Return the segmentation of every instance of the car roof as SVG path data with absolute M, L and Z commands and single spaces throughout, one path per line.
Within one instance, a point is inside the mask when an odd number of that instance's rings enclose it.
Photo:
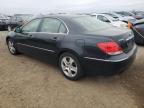
M 43 15 L 35 18 L 41 18 L 50 17 L 54 18 L 67 19 L 75 18 L 76 17 L 88 16 L 90 15 L 85 15 L 81 14 L 83 15 L 75 14 L 52 14 L 48 15 Z

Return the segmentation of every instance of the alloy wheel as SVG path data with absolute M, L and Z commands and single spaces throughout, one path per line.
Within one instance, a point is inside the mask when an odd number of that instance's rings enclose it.
M 72 58 L 68 56 L 64 57 L 63 57 L 61 61 L 61 66 L 62 70 L 66 76 L 71 77 L 75 77 L 77 75 L 78 69 L 76 61 Z
M 13 54 L 15 54 L 16 50 L 14 46 L 14 43 L 12 41 L 8 41 L 8 45 L 9 51 Z

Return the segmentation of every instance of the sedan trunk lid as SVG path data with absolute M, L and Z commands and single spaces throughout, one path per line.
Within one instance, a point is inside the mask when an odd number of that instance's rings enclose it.
M 134 36 L 132 31 L 128 29 L 114 28 L 108 28 L 104 30 L 99 30 L 91 33 L 90 35 L 88 32 L 88 35 L 95 36 L 105 37 L 110 39 L 111 40 L 115 41 L 116 42 L 120 45 L 124 52 L 125 53 L 127 53 L 133 48 L 134 44 Z

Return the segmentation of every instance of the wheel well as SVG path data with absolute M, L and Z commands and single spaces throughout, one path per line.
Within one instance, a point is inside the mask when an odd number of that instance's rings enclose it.
M 59 65 L 59 60 L 60 56 L 64 53 L 70 53 L 74 55 L 78 60 L 82 68 L 83 66 L 81 63 L 82 63 L 80 59 L 81 59 L 79 54 L 74 51 L 70 50 L 64 50 L 62 51 L 58 54 L 57 58 L 58 62 L 57 60 L 57 65 Z M 82 69 L 82 70 L 83 70 L 84 69 Z M 83 72 L 84 74 L 84 71 Z
M 64 53 L 70 53 L 77 57 L 79 60 L 79 56 L 76 52 L 69 50 L 64 50 L 60 52 L 57 57 L 59 61 L 59 57 Z

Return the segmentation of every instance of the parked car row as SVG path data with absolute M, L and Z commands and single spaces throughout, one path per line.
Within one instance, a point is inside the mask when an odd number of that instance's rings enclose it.
M 114 18 L 111 16 L 107 14 L 93 14 L 90 16 L 92 16 L 101 21 L 104 22 L 108 23 L 116 27 L 122 27 L 127 28 L 127 23 L 124 22 L 119 20 L 118 18 Z
M 33 15 L 29 14 L 16 14 L 12 16 L 2 15 L 1 13 L 0 18 L 0 29 L 3 30 L 8 29 L 9 31 L 15 28 L 15 27 L 23 25 L 23 24 L 33 18 Z
M 17 27 L 15 30 L 10 32 L 6 38 L 6 42 L 9 50 L 12 55 L 23 53 L 50 61 L 55 61 L 58 65 L 63 75 L 67 78 L 71 80 L 77 80 L 84 76 L 88 74 L 97 75 L 110 75 L 122 72 L 130 66 L 133 62 L 135 58 L 137 50 L 137 47 L 134 41 L 134 36 L 133 32 L 129 29 L 115 27 L 103 22 L 98 20 L 94 17 L 87 15 L 64 15 L 54 15 L 42 16 L 34 19 L 29 22 L 21 27 Z
M 10 17 L 5 16 L 7 15 L 0 14 L 0 29 L 6 29 L 7 27 L 7 22 L 9 18 Z
M 113 17 L 113 18 L 126 23 L 131 22 L 135 22 L 137 19 L 131 16 L 121 14 L 123 13 L 121 12 L 111 12 L 107 13 L 103 13 L 101 14 L 109 16 Z
M 121 12 L 117 12 L 101 13 L 97 14 L 97 13 L 90 14 L 91 16 L 96 18 L 97 19 L 101 21 L 112 25 L 112 26 L 124 28 L 131 28 L 133 30 L 135 38 L 135 41 L 137 44 L 144 45 L 144 12 L 140 11 L 134 11 L 130 12 L 124 11 L 119 11 Z
M 96 13 L 90 15 L 92 16 L 96 16 L 97 19 L 101 21 L 109 23 L 114 26 L 119 27 L 127 27 L 128 22 L 134 22 L 138 20 L 129 13 L 128 15 L 128 12 L 123 12 L 125 11 L 121 12 L 114 12 L 104 13 L 96 14 L 98 13 L 94 14 Z

